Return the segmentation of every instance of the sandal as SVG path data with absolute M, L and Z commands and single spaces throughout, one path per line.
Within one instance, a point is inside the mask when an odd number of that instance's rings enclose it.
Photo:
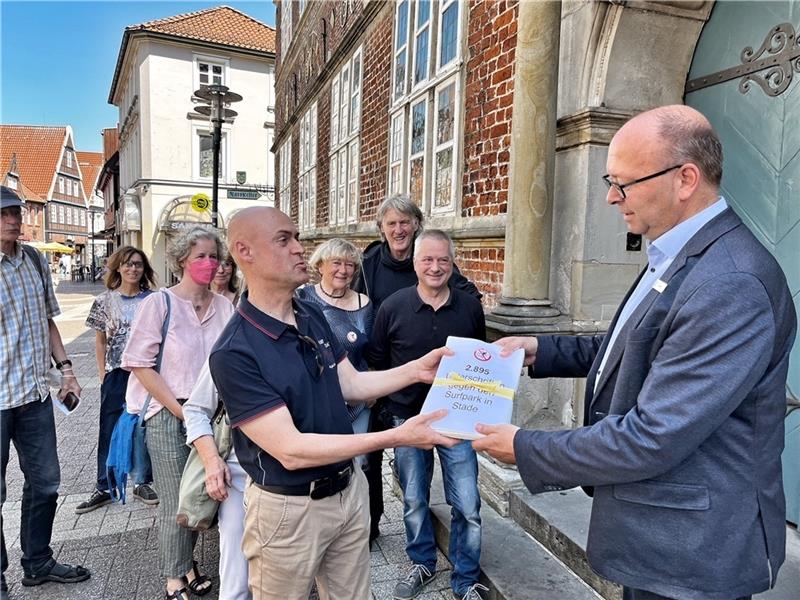
M 167 589 L 165 592 L 165 600 L 189 600 L 189 593 L 186 587 L 182 587 L 170 593 Z
M 206 575 L 201 575 L 198 569 L 198 565 L 196 561 L 193 561 L 192 572 L 194 578 L 190 582 L 187 576 L 182 577 L 184 582 L 193 595 L 203 596 L 209 593 L 212 588 L 211 578 Z M 208 587 L 202 587 L 208 582 Z

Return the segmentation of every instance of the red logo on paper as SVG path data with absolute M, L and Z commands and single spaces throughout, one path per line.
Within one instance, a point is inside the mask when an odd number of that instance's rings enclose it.
M 478 360 L 484 362 L 491 360 L 492 356 L 490 352 L 486 349 L 478 348 L 474 353 L 474 357 Z

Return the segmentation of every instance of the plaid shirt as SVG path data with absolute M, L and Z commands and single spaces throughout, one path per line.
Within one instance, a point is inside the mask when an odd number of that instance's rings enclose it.
M 50 366 L 50 352 L 48 320 L 60 313 L 46 260 L 39 254 L 45 281 L 44 285 L 37 269 L 17 242 L 15 247 L 16 255 L 10 255 L 0 252 L 0 305 L 0 348 L 0 410 L 10 409 L 47 398 L 49 389 L 45 376 Z

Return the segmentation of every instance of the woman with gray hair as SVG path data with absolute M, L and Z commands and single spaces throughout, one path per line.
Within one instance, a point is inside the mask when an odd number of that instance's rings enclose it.
M 189 452 L 186 442 L 183 407 L 215 342 L 235 309 L 229 300 L 210 291 L 209 286 L 225 253 L 222 242 L 214 231 L 198 227 L 182 235 L 168 250 L 170 269 L 181 279 L 177 285 L 146 297 L 137 313 L 122 360 L 122 367 L 133 372 L 127 387 L 127 410 L 134 415 L 145 410 L 146 443 L 153 467 L 154 484 L 160 498 L 158 514 L 159 526 L 159 564 L 161 576 L 166 578 L 166 599 L 171 600 L 188 600 L 189 589 L 196 595 L 203 595 L 211 591 L 211 580 L 199 572 L 192 556 L 197 534 L 179 526 L 176 519 L 180 481 Z M 162 328 L 169 310 L 167 335 L 162 339 Z M 160 347 L 163 351 L 159 370 L 154 369 Z M 143 406 L 149 395 L 150 399 L 146 410 Z
M 349 287 L 361 266 L 361 252 L 352 243 L 340 238 L 332 238 L 321 245 L 313 252 L 308 264 L 320 274 L 320 281 L 314 285 L 309 284 L 297 289 L 297 296 L 317 306 L 321 309 L 335 336 L 348 353 L 348 358 L 357 370 L 364 371 L 368 369 L 364 355 L 364 349 L 369 339 L 374 319 L 373 305 L 366 295 L 354 291 Z M 367 433 L 370 413 L 369 407 L 364 402 L 347 406 L 354 433 Z M 359 464 L 366 462 L 362 457 L 358 457 Z

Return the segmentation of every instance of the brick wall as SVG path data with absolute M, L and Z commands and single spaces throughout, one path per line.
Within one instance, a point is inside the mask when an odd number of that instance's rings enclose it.
M 485 0 L 471 3 L 467 33 L 468 47 L 465 94 L 464 157 L 462 216 L 498 215 L 506 213 L 508 196 L 508 172 L 512 111 L 518 2 L 511 0 Z
M 359 221 L 373 221 L 378 205 L 386 195 L 388 184 L 389 105 L 390 101 L 392 41 L 393 31 L 393 11 L 384 11 L 366 38 L 363 47 L 362 120 L 360 157 L 361 173 L 359 199 Z

